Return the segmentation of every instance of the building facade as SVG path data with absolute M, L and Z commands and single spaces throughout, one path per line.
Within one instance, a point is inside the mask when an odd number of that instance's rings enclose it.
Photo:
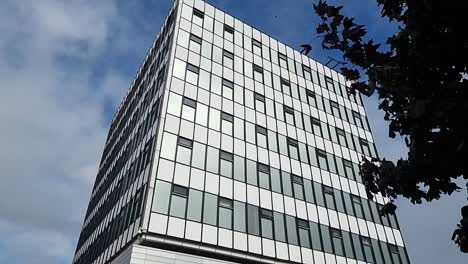
M 379 211 L 387 199 L 378 194 L 374 201 L 368 200 L 357 167 L 362 156 L 373 157 L 377 155 L 361 98 L 347 93 L 348 85 L 343 76 L 293 49 L 201 0 L 181 0 L 175 1 L 143 64 L 112 121 L 74 258 L 73 264 L 92 263 L 314 263 L 320 264 L 410 263 L 396 217 L 381 217 Z

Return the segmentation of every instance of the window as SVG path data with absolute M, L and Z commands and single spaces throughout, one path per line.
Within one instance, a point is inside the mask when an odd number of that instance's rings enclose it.
M 171 200 L 170 215 L 176 217 L 185 218 L 185 214 L 187 201 L 188 197 L 188 188 L 176 185 L 173 185 Z
M 218 202 L 217 196 L 207 193 L 205 193 L 204 202 L 203 218 L 203 222 L 206 224 L 215 225 L 217 224 L 217 220 Z
M 234 230 L 241 232 L 246 232 L 246 208 L 245 203 L 234 201 Z
M 194 52 L 198 54 L 200 54 L 202 42 L 202 39 L 199 37 L 193 34 L 190 34 L 190 40 L 189 49 Z
M 219 200 L 219 226 L 228 229 L 232 229 L 233 206 L 233 201 L 225 198 L 220 197 Z
M 283 106 L 284 110 L 284 116 L 286 123 L 294 126 L 295 125 L 294 110 L 291 108 L 287 106 Z
M 262 56 L 262 46 L 261 42 L 255 39 L 252 39 L 252 49 L 254 54 L 260 56 Z
M 336 128 L 336 132 L 338 141 L 339 144 L 343 146 L 348 147 L 347 141 L 346 138 L 345 131 L 338 128 Z
M 256 138 L 257 146 L 262 147 L 266 149 L 268 149 L 268 141 L 267 132 L 266 128 L 264 128 L 260 126 L 257 125 L 256 128 Z
M 292 177 L 293 186 L 294 196 L 297 199 L 304 200 L 304 193 L 303 180 L 301 177 L 294 175 Z
M 223 97 L 229 99 L 229 100 L 233 100 L 233 90 L 234 86 L 233 82 L 229 81 L 230 80 L 223 79 L 222 82 L 222 91 Z
M 336 117 L 340 118 L 341 120 L 341 114 L 339 109 L 339 105 L 336 102 L 330 101 L 331 110 L 333 115 Z
M 364 218 L 363 212 L 363 208 L 361 199 L 360 197 L 355 195 L 351 195 L 351 198 L 353 205 L 355 213 L 355 216 L 359 218 Z
M 283 78 L 281 78 L 281 85 L 283 94 L 285 94 L 291 96 L 291 89 L 290 82 L 287 80 Z
M 328 166 L 328 162 L 326 152 L 317 149 L 317 157 L 319 168 L 323 169 L 328 171 L 329 170 Z
M 274 229 L 275 235 L 274 239 L 277 241 L 286 242 L 285 223 L 284 218 L 284 214 L 275 212 L 273 212 L 274 224 Z
M 257 166 L 259 182 L 259 186 L 262 188 L 270 190 L 270 171 L 268 166 L 263 164 L 258 163 Z
M 388 244 L 391 256 L 393 263 L 397 264 L 401 264 L 402 262 L 399 251 L 397 246 L 390 244 Z
M 289 244 L 298 245 L 297 230 L 296 218 L 288 215 L 286 215 L 286 223 L 288 242 Z
M 253 70 L 254 80 L 259 82 L 263 83 L 263 68 L 255 64 L 253 64 Z
M 257 93 L 256 92 L 254 96 L 255 98 L 255 110 L 261 112 L 261 113 L 265 113 L 265 97 L 262 95 Z
M 221 117 L 221 129 L 222 133 L 230 135 L 234 134 L 233 133 L 233 125 L 234 117 L 228 113 L 222 112 Z
M 159 179 L 156 183 L 154 193 L 154 200 L 158 202 L 153 203 L 153 207 L 152 209 L 156 212 L 163 214 L 167 214 L 170 201 L 171 184 L 164 181 L 159 181 Z
M 193 122 L 195 117 L 196 101 L 186 97 L 183 97 L 182 118 L 188 120 L 189 120 Z
M 261 236 L 265 238 L 274 239 L 273 236 L 273 212 L 269 210 L 264 209 L 260 209 L 260 216 L 261 232 Z
M 355 180 L 355 173 L 353 167 L 352 162 L 347 160 L 343 160 L 343 162 L 345 173 L 347 178 Z
M 370 238 L 365 237 L 361 237 L 362 244 L 365 258 L 368 263 L 375 263 L 374 256 L 372 248 L 372 246 Z
M 334 251 L 335 254 L 340 256 L 344 256 L 344 247 L 343 242 L 342 231 L 337 229 L 331 228 L 331 234 Z
M 188 203 L 187 215 L 187 219 L 198 222 L 201 222 L 202 212 L 203 197 L 203 193 L 200 191 L 195 190 L 190 188 L 189 192 Z
M 368 142 L 362 139 L 359 139 L 361 147 L 362 153 L 367 156 L 371 156 L 370 148 Z
M 179 136 L 178 141 L 177 152 L 176 161 L 190 166 L 192 148 L 193 142 L 190 140 Z
M 325 199 L 326 207 L 330 209 L 336 210 L 335 200 L 334 193 L 333 189 L 329 187 L 325 186 L 323 186 L 323 191 Z
M 192 84 L 197 85 L 198 85 L 199 68 L 189 63 L 187 65 L 186 77 L 186 81 Z
M 361 118 L 361 116 L 358 112 L 352 111 L 352 114 L 355 125 L 359 127 L 364 128 L 364 126 L 363 122 Z
M 310 239 L 310 231 L 309 224 L 308 222 L 304 220 L 298 219 L 297 221 L 299 238 L 300 244 L 302 247 L 311 248 Z
M 288 147 L 289 157 L 294 159 L 299 160 L 298 144 L 296 140 L 289 138 L 287 139 Z
M 200 26 L 203 26 L 204 12 L 198 9 L 194 8 L 193 10 L 193 14 L 192 19 L 194 24 L 196 24 Z
M 283 54 L 278 52 L 279 61 L 280 67 L 282 67 L 286 69 L 288 69 L 287 59 L 286 55 Z
M 233 172 L 233 154 L 223 151 L 221 151 L 220 154 L 220 174 L 225 177 L 232 178 Z
M 318 136 L 323 137 L 322 131 L 321 124 L 320 120 L 313 117 L 311 117 L 312 127 L 313 133 Z
M 252 235 L 256 235 L 258 236 L 260 235 L 259 222 L 259 212 L 258 207 L 248 204 L 247 207 L 247 219 L 248 233 Z
M 306 80 L 311 81 L 312 81 L 312 78 L 311 71 L 310 67 L 303 65 L 302 64 L 303 72 L 304 76 Z
M 229 41 L 232 42 L 234 42 L 234 28 L 232 28 L 232 27 L 225 24 L 224 27 L 224 38 Z
M 233 69 L 234 65 L 233 66 L 234 61 L 234 57 L 233 53 L 230 52 L 226 50 L 223 50 L 223 65 L 228 68 Z
M 307 95 L 308 104 L 316 108 L 317 106 L 316 97 L 315 93 L 309 90 L 306 91 Z
M 325 75 L 326 88 L 331 91 L 335 91 L 333 83 L 333 81 L 330 77 L 326 76 Z

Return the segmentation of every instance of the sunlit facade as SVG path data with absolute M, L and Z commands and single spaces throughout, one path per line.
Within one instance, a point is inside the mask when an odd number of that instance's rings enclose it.
M 175 2 L 132 85 L 113 119 L 81 233 L 73 263 L 155 263 L 317 263 L 322 264 L 409 263 L 396 217 L 381 217 L 378 210 L 386 201 L 380 194 L 372 202 L 367 197 L 357 168 L 362 156 L 373 157 L 377 155 L 361 98 L 347 94 L 348 86 L 343 76 L 267 35 L 202 1 L 185 0 Z

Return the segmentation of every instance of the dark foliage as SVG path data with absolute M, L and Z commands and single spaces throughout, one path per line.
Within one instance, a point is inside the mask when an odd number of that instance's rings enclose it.
M 350 93 L 359 92 L 367 96 L 377 93 L 379 100 L 379 108 L 385 112 L 385 120 L 389 122 L 389 137 L 394 138 L 398 135 L 404 138 L 408 149 L 408 158 L 399 160 L 395 163 L 384 159 L 362 160 L 360 173 L 366 186 L 369 199 L 379 192 L 391 199 L 381 212 L 386 214 L 395 212 L 396 206 L 392 203 L 395 198 L 402 196 L 414 203 L 438 199 L 444 194 L 451 194 L 462 189 L 453 180 L 463 177 L 468 180 L 467 165 L 468 105 L 467 91 L 468 38 L 464 8 L 459 8 L 456 1 L 432 1 L 376 0 L 381 10 L 381 16 L 398 25 L 396 32 L 387 38 L 384 49 L 369 36 L 364 25 L 356 24 L 355 18 L 345 16 L 341 13 L 343 6 L 333 6 L 321 1 L 314 5 L 315 13 L 322 19 L 316 30 L 322 37 L 322 48 L 326 50 L 336 50 L 341 52 L 344 58 L 353 68 L 342 68 L 341 73 L 352 82 Z M 463 252 L 468 252 L 468 225 L 466 215 L 453 236 Z M 462 187 L 468 189 L 468 185 Z

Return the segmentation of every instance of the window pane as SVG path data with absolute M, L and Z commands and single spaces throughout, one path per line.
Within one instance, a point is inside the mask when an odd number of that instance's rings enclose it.
M 246 232 L 246 217 L 245 213 L 246 209 L 245 208 L 245 204 L 240 202 L 234 201 L 234 230 L 242 232 Z
M 310 180 L 304 179 L 304 186 L 305 200 L 310 203 L 314 203 L 315 205 L 314 191 L 313 192 L 312 182 Z
M 203 222 L 207 224 L 216 225 L 217 219 L 217 210 L 218 206 L 217 202 L 217 198 L 216 196 L 211 194 L 205 193 L 204 207 Z
M 204 169 L 205 167 L 205 145 L 195 142 L 194 141 L 193 149 L 194 153 L 196 153 L 197 154 L 193 156 L 192 162 L 192 166 L 200 169 Z
M 187 219 L 199 222 L 201 222 L 201 218 L 203 198 L 203 193 L 199 191 L 191 189 L 189 191 L 189 197 L 187 213 Z
M 298 243 L 297 232 L 296 221 L 294 217 L 287 215 L 286 216 L 286 223 L 288 239 L 288 243 L 295 245 L 299 245 Z
M 245 169 L 244 158 L 243 158 L 239 156 L 234 156 L 234 179 L 239 180 L 237 181 L 245 182 Z
M 173 216 L 183 218 L 185 218 L 185 214 L 187 199 L 186 197 L 182 197 L 177 195 L 175 195 L 173 193 L 171 201 L 170 215 Z
M 213 173 L 218 174 L 219 155 L 219 151 L 217 149 L 210 147 L 208 147 L 207 156 L 206 163 L 207 161 L 207 169 L 208 171 Z
M 273 239 L 273 215 L 272 211 L 261 209 L 261 221 L 262 237 L 266 238 Z
M 169 206 L 170 195 L 171 189 L 171 184 L 163 181 L 158 180 L 155 186 L 154 197 L 153 207 L 153 211 L 163 214 L 167 215 Z
M 270 178 L 269 174 L 261 171 L 259 171 L 259 185 L 261 188 L 270 189 Z
M 283 192 L 284 194 L 292 197 L 293 196 L 292 189 L 291 179 L 290 174 L 285 172 L 281 171 L 282 181 Z
M 302 178 L 301 178 L 297 176 L 293 176 L 293 183 L 294 197 L 297 199 L 304 200 L 304 194 L 302 182 Z
M 258 186 L 257 177 L 257 167 L 256 162 L 250 161 L 252 160 L 247 160 L 247 183 L 257 186 Z
M 337 255 L 344 256 L 343 244 L 340 230 L 331 229 L 332 237 L 333 244 L 336 256 Z
M 281 188 L 281 181 L 280 174 L 279 170 L 272 168 L 270 168 L 270 175 L 272 191 L 279 192 L 277 193 L 282 193 Z
M 320 228 L 323 242 L 324 250 L 326 253 L 330 253 L 333 254 L 333 249 L 332 247 L 330 234 L 329 227 L 322 225 L 320 225 Z
M 179 145 L 177 151 L 177 156 L 176 160 L 181 163 L 188 165 L 190 165 L 191 153 L 191 149 L 184 147 Z
M 274 218 L 274 222 L 275 240 L 283 242 L 286 242 L 285 227 L 284 219 L 284 215 L 283 214 L 274 212 L 273 214 Z
M 233 205 L 231 200 L 223 199 L 225 198 L 220 198 L 219 217 L 219 226 L 224 228 L 231 229 L 232 229 L 232 210 Z
M 259 224 L 259 214 L 258 207 L 253 206 L 251 205 L 247 205 L 248 226 L 248 233 L 252 235 L 256 235 L 258 236 L 260 235 Z
M 321 240 L 321 236 L 319 228 L 319 226 L 317 223 L 309 222 L 311 236 L 312 244 L 312 248 L 315 250 L 323 251 L 322 243 Z
M 220 174 L 223 176 L 230 178 L 232 178 L 233 165 L 231 161 L 228 161 L 224 159 L 221 159 L 220 164 Z
M 325 197 L 326 207 L 330 209 L 336 210 L 335 203 L 335 201 L 333 189 L 328 187 L 324 186 L 324 193 Z
M 352 244 L 351 241 L 350 233 L 349 233 L 345 231 L 341 231 L 342 233 L 344 245 L 345 253 L 346 257 L 351 258 L 355 258 L 355 257 Z

